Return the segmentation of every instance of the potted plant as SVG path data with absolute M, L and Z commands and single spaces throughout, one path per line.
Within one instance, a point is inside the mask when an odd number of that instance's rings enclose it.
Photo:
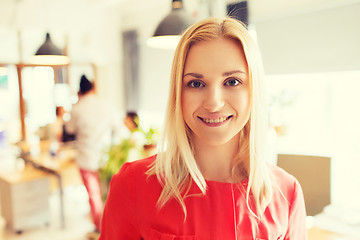
M 131 161 L 149 156 L 155 154 L 156 150 L 156 146 L 159 138 L 159 131 L 155 128 L 151 128 L 146 131 L 139 127 L 136 131 L 132 131 L 129 137 L 122 140 L 117 144 L 112 145 L 104 152 L 102 162 L 104 163 L 100 169 L 100 175 L 102 186 L 102 194 L 104 199 L 106 199 L 108 190 L 108 186 L 113 175 L 117 173 L 123 164 L 128 161 Z
M 147 157 L 155 154 L 156 153 L 157 145 L 159 137 L 159 131 L 155 128 L 150 127 L 148 131 L 141 130 L 144 135 L 145 139 L 145 142 L 143 146 L 143 154 L 142 152 L 143 157 Z

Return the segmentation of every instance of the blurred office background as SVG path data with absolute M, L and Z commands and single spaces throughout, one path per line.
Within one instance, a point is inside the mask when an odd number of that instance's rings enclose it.
M 96 89 L 99 96 L 115 105 L 120 113 L 132 110 L 139 113 L 141 123 L 145 128 L 152 126 L 161 129 L 166 104 L 170 73 L 174 49 L 162 49 L 149 47 L 146 42 L 153 34 L 158 24 L 172 10 L 171 0 L 0 0 L 0 130 L 8 145 L 18 142 L 23 138 L 19 97 L 17 64 L 28 63 L 44 40 L 46 33 L 50 33 L 53 43 L 66 51 L 71 63 L 66 68 L 56 71 L 48 67 L 22 67 L 22 93 L 25 100 L 26 124 L 26 134 L 29 139 L 40 127 L 55 120 L 54 107 L 60 105 L 69 110 L 75 101 L 80 77 L 84 73 L 96 80 Z M 274 131 L 269 138 L 275 155 L 280 154 L 321 156 L 332 159 L 328 166 L 310 165 L 305 167 L 315 168 L 320 176 L 326 170 L 329 174 L 329 197 L 332 206 L 337 206 L 336 210 L 330 210 L 335 214 L 360 211 L 360 151 L 360 107 L 360 96 L 358 92 L 360 88 L 360 0 L 248 0 L 247 4 L 249 29 L 259 45 L 263 58 L 266 77 L 270 124 Z M 195 21 L 210 16 L 226 16 L 228 6 L 244 1 L 218 0 L 183 0 L 184 8 Z M 360 219 L 352 216 L 351 223 L 360 228 Z M 312 181 L 314 186 L 319 184 L 315 175 Z M 1 156 L 4 160 L 8 155 L 4 151 Z

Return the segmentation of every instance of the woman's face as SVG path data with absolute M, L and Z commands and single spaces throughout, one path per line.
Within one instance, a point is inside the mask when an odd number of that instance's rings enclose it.
M 192 46 L 189 51 L 185 64 L 184 70 L 182 92 L 182 110 L 185 122 L 192 132 L 192 141 L 203 141 L 211 145 L 217 145 L 224 144 L 228 142 L 241 131 L 249 119 L 250 113 L 250 94 L 248 70 L 247 62 L 242 48 L 235 40 L 221 39 L 217 39 L 209 41 L 198 43 Z

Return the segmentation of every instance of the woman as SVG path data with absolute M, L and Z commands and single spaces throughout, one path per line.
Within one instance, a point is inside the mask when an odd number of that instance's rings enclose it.
M 264 107 L 261 94 L 262 69 L 257 47 L 242 24 L 230 18 L 221 19 L 210 18 L 193 25 L 184 34 L 175 52 L 172 70 L 169 101 L 163 138 L 158 155 L 139 161 L 124 165 L 118 174 L 113 177 L 103 218 L 101 239 L 230 239 L 306 239 L 305 214 L 303 195 L 299 184 L 296 179 L 279 168 L 265 164 L 266 157 L 263 153 L 266 124 Z

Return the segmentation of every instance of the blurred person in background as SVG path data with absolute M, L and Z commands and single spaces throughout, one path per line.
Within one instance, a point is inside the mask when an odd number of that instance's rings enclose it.
M 64 108 L 63 106 L 57 106 L 56 109 L 56 119 L 54 123 L 52 124 L 54 136 L 58 142 L 67 142 L 75 140 L 75 136 L 76 135 L 67 133 L 65 127 L 65 115 L 68 114 Z
M 131 132 L 138 130 L 139 124 L 139 118 L 137 113 L 132 111 L 128 111 L 126 115 L 124 121 L 125 126 L 129 129 L 130 133 Z
M 69 121 L 65 124 L 65 129 L 67 133 L 75 134 L 76 138 L 76 145 L 78 152 L 76 162 L 80 170 L 81 176 L 88 193 L 92 219 L 95 226 L 94 233 L 100 233 L 100 228 L 101 216 L 103 209 L 103 205 L 101 197 L 101 193 L 99 175 L 99 171 L 101 159 L 104 149 L 111 144 L 115 137 L 121 133 L 122 123 L 121 119 L 114 108 L 106 102 L 98 98 L 95 94 L 94 84 L 87 79 L 83 74 L 80 81 L 80 88 L 78 93 L 79 101 L 73 107 L 70 113 L 71 117 Z
M 54 136 L 58 142 L 62 142 L 63 137 L 63 133 L 64 119 L 65 109 L 61 106 L 57 106 L 56 109 L 56 119 L 52 126 L 53 126 L 53 130 Z

